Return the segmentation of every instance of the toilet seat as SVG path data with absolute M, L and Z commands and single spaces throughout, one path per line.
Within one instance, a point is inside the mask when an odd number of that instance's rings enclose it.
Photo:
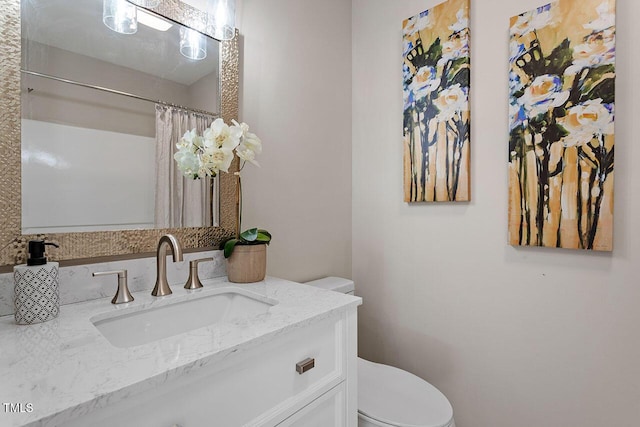
M 387 365 L 379 364 L 358 358 L 358 408 L 361 418 L 380 426 L 405 427 L 448 427 L 453 425 L 453 410 L 447 398 L 437 389 L 429 383 L 410 373 Z

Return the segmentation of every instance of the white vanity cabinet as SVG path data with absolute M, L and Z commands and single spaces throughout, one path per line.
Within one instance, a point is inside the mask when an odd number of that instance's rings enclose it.
M 45 424 L 69 427 L 104 427 L 108 426 L 163 427 L 307 426 L 312 427 L 328 427 L 357 426 L 356 362 L 356 307 L 349 307 L 320 319 L 311 319 L 306 323 L 276 334 L 265 342 L 229 353 L 224 359 L 209 363 L 204 359 L 175 378 L 165 381 L 161 378 L 152 378 L 140 389 L 74 419 L 60 424 Z M 314 367 L 303 373 L 297 372 L 296 364 L 310 358 L 314 360 Z

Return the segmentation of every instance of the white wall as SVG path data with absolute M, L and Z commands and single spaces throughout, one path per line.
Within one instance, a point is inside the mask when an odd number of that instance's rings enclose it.
M 219 91 L 219 73 L 217 69 L 216 71 L 205 76 L 192 84 L 188 88 L 189 100 L 187 105 L 192 108 L 213 112 L 220 112 L 220 105 L 218 93 Z
M 268 274 L 285 278 L 302 281 L 330 274 L 351 277 L 351 3 L 343 0 L 308 1 L 290 0 L 245 0 L 239 5 L 238 22 L 242 46 L 240 116 L 263 141 L 264 152 L 258 159 L 261 169 L 248 165 L 243 172 L 244 208 L 243 229 L 259 225 L 273 233 L 273 240 L 268 252 Z
M 402 151 L 401 20 L 438 3 L 433 0 L 353 0 L 353 277 L 364 304 L 359 311 L 360 355 L 374 360 L 391 363 L 422 376 L 440 388 L 452 401 L 458 427 L 632 427 L 640 425 L 640 198 L 640 150 L 637 144 L 640 90 L 637 81 L 640 58 L 638 53 L 640 1 L 618 0 L 617 44 L 616 192 L 614 252 L 610 254 L 562 250 L 513 248 L 507 245 L 508 17 L 542 5 L 545 1 L 511 0 L 472 1 L 472 203 L 408 205 L 402 202 Z
M 22 75 L 22 116 L 25 118 L 88 128 L 151 137 L 155 137 L 155 108 L 153 103 L 33 76 Z M 159 78 L 139 71 L 68 51 L 30 41 L 26 49 L 28 57 L 26 66 L 29 70 L 136 94 L 142 96 L 188 106 L 191 105 L 190 87 L 168 80 Z M 217 108 L 214 101 L 208 108 Z M 35 89 L 29 93 L 26 88 Z

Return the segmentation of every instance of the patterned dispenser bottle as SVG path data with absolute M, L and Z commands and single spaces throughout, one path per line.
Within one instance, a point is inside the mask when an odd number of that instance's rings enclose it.
M 47 263 L 47 259 L 44 255 L 46 245 L 59 246 L 53 243 L 46 243 L 42 240 L 33 240 L 28 243 L 29 256 L 26 264 L 18 265 L 14 267 L 15 294 L 14 298 L 16 323 L 26 325 L 43 322 L 54 319 L 59 313 L 59 294 L 58 277 L 59 265 L 56 261 Z

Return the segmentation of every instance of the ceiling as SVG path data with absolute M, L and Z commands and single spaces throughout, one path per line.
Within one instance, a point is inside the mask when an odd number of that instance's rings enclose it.
M 190 85 L 207 75 L 218 70 L 218 62 L 219 42 L 207 36 L 207 56 L 204 60 L 196 61 L 185 58 L 179 51 L 179 25 L 174 23 L 168 31 L 162 32 L 138 23 L 138 30 L 135 34 L 127 35 L 116 33 L 105 26 L 102 21 L 103 0 L 22 0 L 22 36 L 26 39 L 150 74 L 154 76 L 186 85 Z

